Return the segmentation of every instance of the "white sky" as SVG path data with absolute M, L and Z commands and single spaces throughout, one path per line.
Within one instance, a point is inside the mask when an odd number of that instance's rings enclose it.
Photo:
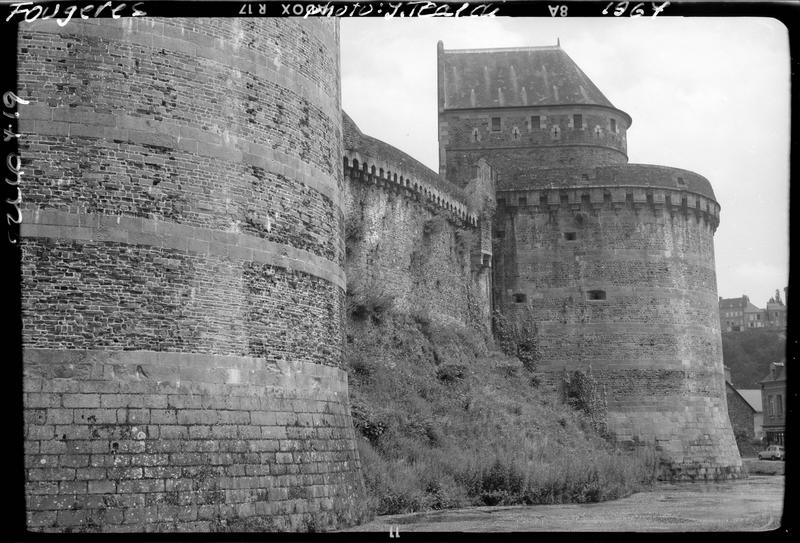
M 721 208 L 721 223 L 715 235 L 718 294 L 727 298 L 747 294 L 755 305 L 763 308 L 776 289 L 788 285 L 788 231 L 790 96 L 788 32 L 779 21 L 763 18 L 679 18 L 599 19 L 501 18 L 469 19 L 341 19 L 342 105 L 364 133 L 390 143 L 438 172 L 436 61 L 436 42 L 442 40 L 446 49 L 555 45 L 556 40 L 615 106 L 634 118 L 627 137 L 629 161 L 679 167 L 694 171 L 710 179 Z

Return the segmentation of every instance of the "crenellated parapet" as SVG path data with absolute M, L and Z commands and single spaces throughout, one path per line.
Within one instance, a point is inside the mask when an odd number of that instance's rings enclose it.
M 525 176 L 516 177 L 508 188 L 498 190 L 498 208 L 533 206 L 534 211 L 555 211 L 565 207 L 573 211 L 596 210 L 609 206 L 617 210 L 627 206 L 638 212 L 648 209 L 656 216 L 667 213 L 671 216 L 693 217 L 715 231 L 719 223 L 720 207 L 716 201 L 710 183 L 703 177 L 690 171 L 660 166 L 634 164 L 600 167 L 592 169 L 550 169 L 534 171 Z
M 467 196 L 463 190 L 441 178 L 437 174 L 403 152 L 384 142 L 363 134 L 349 117 L 343 113 L 345 146 L 343 161 L 344 174 L 347 179 L 372 184 L 386 190 L 394 191 L 407 198 L 424 204 L 437 211 L 444 211 L 449 219 L 461 225 L 478 226 L 478 214 L 470 208 Z

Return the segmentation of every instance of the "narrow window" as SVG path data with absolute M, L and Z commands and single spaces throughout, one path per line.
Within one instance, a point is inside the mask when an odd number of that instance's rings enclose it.
M 540 129 L 540 127 L 541 121 L 539 116 L 538 115 L 536 116 L 531 116 L 530 124 L 531 130 L 536 130 Z
M 525 303 L 526 301 L 526 294 L 520 293 L 515 293 L 513 297 L 515 303 Z
M 473 142 L 479 142 L 479 133 L 477 128 L 474 128 L 472 132 L 472 138 Z
M 514 126 L 512 130 L 512 139 L 517 140 L 518 140 L 520 136 L 520 132 L 518 128 L 518 127 Z
M 499 117 L 492 117 L 491 120 L 491 130 L 494 131 L 500 131 L 501 129 L 501 118 Z
M 606 292 L 602 290 L 591 290 L 587 292 L 587 300 L 606 300 Z
M 518 198 L 518 205 L 521 206 L 526 206 L 527 204 L 527 198 L 523 196 Z
M 576 240 L 577 235 L 576 232 L 564 232 L 564 239 L 568 241 L 572 241 Z
M 583 125 L 582 116 L 581 114 L 574 114 L 573 117 L 573 125 L 575 129 L 583 129 Z
M 616 120 L 612 118 L 611 120 L 610 118 L 610 130 L 615 133 L 617 133 L 617 127 Z
M 560 128 L 557 126 L 553 126 L 551 132 L 551 137 L 556 140 L 560 138 Z
M 595 136 L 599 137 L 600 136 L 602 135 L 602 129 L 598 126 L 596 126 L 594 132 Z
M 779 416 L 783 414 L 783 408 L 782 395 L 777 395 L 776 398 L 777 413 Z

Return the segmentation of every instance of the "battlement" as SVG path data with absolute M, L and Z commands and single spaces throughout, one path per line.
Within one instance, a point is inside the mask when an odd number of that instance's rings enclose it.
M 345 177 L 354 180 L 374 184 L 389 189 L 393 189 L 408 197 L 449 213 L 454 220 L 473 226 L 478 226 L 478 215 L 469 207 L 467 197 L 462 189 L 448 182 L 418 161 L 396 148 L 379 140 L 363 134 L 348 115 L 343 112 L 344 136 L 344 153 L 343 164 Z
M 524 176 L 517 176 L 511 183 L 511 188 L 498 189 L 498 207 L 521 206 L 533 206 L 539 210 L 554 210 L 564 205 L 578 211 L 584 204 L 596 209 L 608 205 L 618 208 L 629 204 L 637 211 L 646 207 L 656 213 L 666 211 L 672 214 L 694 215 L 699 221 L 703 221 L 715 231 L 719 223 L 720 205 L 715 201 L 713 191 L 707 179 L 693 172 L 676 168 L 639 164 L 600 167 L 592 169 L 550 169 L 533 171 Z

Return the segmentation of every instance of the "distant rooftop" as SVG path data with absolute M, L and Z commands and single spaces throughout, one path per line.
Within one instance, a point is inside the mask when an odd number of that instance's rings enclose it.
M 444 49 L 440 42 L 439 57 L 445 109 L 554 105 L 597 105 L 614 108 L 612 104 L 589 78 L 559 45 L 551 46 L 485 49 Z
M 752 408 L 758 413 L 764 412 L 763 411 L 761 389 L 736 389 L 739 393 Z

